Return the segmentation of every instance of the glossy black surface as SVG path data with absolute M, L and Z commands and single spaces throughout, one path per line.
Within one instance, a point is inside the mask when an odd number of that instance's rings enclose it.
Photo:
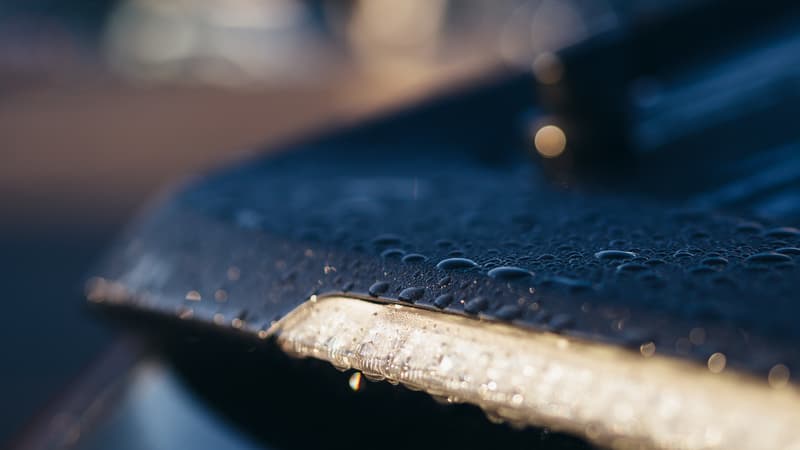
M 212 176 L 180 194 L 147 219 L 120 244 L 98 274 L 127 288 L 127 307 L 210 323 L 221 313 L 220 330 L 229 329 L 236 318 L 252 331 L 264 329 L 311 296 L 346 292 L 350 295 L 416 304 L 421 307 L 474 316 L 631 347 L 653 341 L 658 352 L 704 362 L 714 351 L 727 354 L 728 366 L 763 375 L 778 362 L 798 369 L 798 259 L 800 233 L 791 213 L 782 221 L 744 219 L 695 200 L 707 191 L 680 199 L 647 194 L 648 184 L 634 172 L 619 174 L 604 185 L 570 181 L 553 184 L 543 175 L 516 125 L 531 103 L 529 77 L 522 75 L 346 131 L 297 145 L 278 156 L 256 160 Z M 677 158 L 657 169 L 663 174 L 672 174 L 675 190 L 687 189 L 684 167 L 696 162 Z M 705 339 L 687 344 L 691 329 L 703 328 Z M 455 257 L 472 259 L 476 266 L 446 262 Z M 781 164 L 799 164 L 796 155 Z

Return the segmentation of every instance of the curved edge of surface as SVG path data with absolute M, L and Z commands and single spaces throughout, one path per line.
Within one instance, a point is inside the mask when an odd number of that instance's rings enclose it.
M 274 338 L 282 350 L 295 357 L 309 357 L 325 361 L 342 370 L 355 369 L 371 380 L 384 380 L 428 393 L 443 402 L 477 404 L 490 418 L 517 426 L 539 426 L 574 434 L 600 445 L 619 449 L 640 448 L 663 449 L 752 449 L 773 448 L 800 450 L 800 389 L 792 383 L 770 385 L 754 377 L 657 355 L 645 348 L 639 353 L 610 345 L 413 307 L 338 295 L 310 298 L 267 329 L 251 329 L 243 323 L 232 323 L 233 327 L 262 339 Z M 115 282 L 98 284 L 88 295 L 89 301 L 115 304 Z

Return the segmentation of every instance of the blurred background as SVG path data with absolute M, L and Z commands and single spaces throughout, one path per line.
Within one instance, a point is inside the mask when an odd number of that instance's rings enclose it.
M 0 0 L 0 246 L 5 312 L 0 318 L 0 345 L 3 363 L 0 372 L 0 442 L 4 442 L 59 393 L 110 343 L 110 334 L 82 309 L 82 280 L 92 264 L 121 228 L 171 187 L 214 168 L 259 151 L 411 103 L 436 91 L 449 90 L 497 71 L 534 67 L 556 50 L 613 27 L 635 8 L 639 13 L 666 7 L 666 1 L 559 0 L 403 0 L 338 1 L 264 0 Z

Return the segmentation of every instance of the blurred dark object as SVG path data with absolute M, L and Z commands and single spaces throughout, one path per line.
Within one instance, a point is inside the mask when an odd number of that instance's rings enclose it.
M 533 64 L 543 105 L 569 137 L 569 149 L 560 163 L 571 163 L 585 174 L 599 176 L 605 171 L 630 173 L 633 165 L 643 161 L 697 159 L 698 153 L 706 160 L 716 161 L 760 150 L 798 136 L 791 117 L 796 114 L 800 91 L 797 87 L 797 65 L 800 46 L 796 32 L 800 17 L 800 9 L 795 1 L 773 1 L 756 4 L 748 1 L 717 1 L 686 2 L 673 8 L 631 15 L 620 26 L 592 37 L 585 42 L 556 53 L 543 55 Z

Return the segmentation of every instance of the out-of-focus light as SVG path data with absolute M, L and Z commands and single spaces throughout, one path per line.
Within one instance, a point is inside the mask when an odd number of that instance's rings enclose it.
M 108 61 L 114 69 L 131 78 L 153 81 L 174 80 L 228 85 L 243 85 L 273 79 L 295 82 L 318 81 L 321 71 L 313 70 L 314 66 L 325 66 L 330 62 L 323 55 L 330 45 L 313 26 L 308 5 L 298 0 L 126 0 L 119 3 L 109 21 L 105 39 Z
M 399 66 L 407 66 L 419 63 L 432 56 L 437 48 L 444 24 L 444 18 L 447 4 L 446 0 L 371 0 L 358 2 L 351 19 L 347 26 L 347 36 L 352 48 L 360 59 L 374 67 L 384 66 L 395 69 Z
M 219 289 L 215 291 L 215 300 L 218 302 L 223 302 L 227 301 L 228 296 L 227 292 L 223 289 Z
M 768 376 L 768 381 L 771 387 L 778 389 L 786 387 L 789 381 L 790 376 L 790 372 L 787 366 L 781 364 L 777 364 L 770 369 Z
M 689 335 L 689 339 L 691 343 L 698 346 L 704 344 L 706 337 L 706 333 L 704 328 L 697 327 L 691 330 Z
M 349 386 L 353 391 L 358 392 L 362 387 L 362 372 L 354 372 L 350 377 L 348 382 Z
M 549 52 L 553 52 L 575 43 L 597 32 L 608 28 L 616 22 L 613 8 L 604 1 L 580 2 L 569 0 L 530 0 L 516 2 L 516 7 L 511 9 L 504 24 L 500 27 L 499 38 L 499 52 L 501 57 L 509 63 L 528 68 L 538 55 Z
M 545 125 L 538 129 L 535 135 L 534 140 L 535 147 L 539 154 L 546 158 L 555 158 L 562 154 L 566 147 L 566 135 L 560 128 L 554 125 Z
M 183 320 L 187 320 L 191 319 L 194 315 L 194 310 L 191 308 L 180 308 L 177 313 L 179 318 Z
M 640 345 L 640 352 L 644 357 L 648 358 L 654 355 L 656 350 L 656 346 L 654 342 L 651 341 Z
M 720 373 L 725 370 L 727 359 L 725 355 L 721 353 L 717 352 L 710 356 L 707 362 L 708 369 L 713 373 Z
M 240 277 L 241 273 L 239 268 L 235 266 L 232 266 L 228 268 L 227 272 L 227 276 L 228 280 L 233 281 L 237 281 Z
M 533 73 L 536 79 L 541 83 L 547 85 L 557 84 L 562 78 L 564 70 L 563 65 L 557 55 L 550 52 L 544 52 L 536 57 L 532 66 Z
M 198 291 L 194 290 L 189 290 L 185 296 L 185 299 L 191 301 L 201 301 L 202 298 L 200 293 Z

